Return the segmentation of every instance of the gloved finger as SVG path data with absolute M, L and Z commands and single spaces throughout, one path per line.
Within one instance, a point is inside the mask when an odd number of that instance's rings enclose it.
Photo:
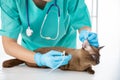
M 80 38 L 80 41 L 83 42 L 84 42 L 85 39 L 84 38 Z
M 52 68 L 57 68 L 64 65 L 68 64 L 69 61 L 64 59 L 64 60 L 59 61 L 55 62 L 51 62 L 55 65 L 52 65 Z
M 95 47 L 99 47 L 99 44 L 94 42 L 91 42 L 90 45 Z
M 88 40 L 98 39 L 97 38 L 97 34 L 93 33 L 94 34 L 90 34 L 88 38 Z
M 85 40 L 89 37 L 89 33 L 91 32 L 86 31 L 88 32 L 84 34 L 84 38 Z
M 98 40 L 96 39 L 91 39 L 93 40 L 88 40 L 89 43 L 98 43 Z
M 69 60 L 70 61 L 72 57 L 72 55 L 67 55 L 69 56 L 65 56 L 64 60 L 61 65 L 65 65 L 68 64 Z
M 86 38 L 82 37 L 84 38 L 80 38 L 80 41 L 83 42 L 88 39 L 88 37 Z
M 63 56 L 54 56 L 53 59 L 55 62 L 58 62 L 62 60 L 63 58 Z
M 49 55 L 54 56 L 61 56 L 62 54 L 63 53 L 58 51 L 52 50 L 49 52 L 48 51 Z
M 94 46 L 99 46 L 98 39 L 96 37 L 95 39 L 89 40 L 88 41 L 90 45 Z M 96 45 L 94 45 L 94 44 L 95 44 Z
M 71 59 L 71 55 L 66 55 L 68 56 L 56 56 L 52 59 L 56 62 L 58 62 L 64 60 L 62 59 L 67 60 Z
M 90 33 L 86 33 L 84 34 L 80 34 L 79 38 L 81 39 L 79 40 L 86 39 L 87 39 L 89 34 Z
M 71 60 L 72 56 L 70 53 L 69 55 L 68 55 L 64 57 L 64 61 L 68 61 Z
M 69 60 L 73 57 L 70 55 L 66 56 L 63 56 L 62 60 L 55 62 L 57 61 L 53 61 L 52 64 L 54 64 L 50 67 L 53 68 L 57 68 L 63 65 L 64 65 L 68 64 Z

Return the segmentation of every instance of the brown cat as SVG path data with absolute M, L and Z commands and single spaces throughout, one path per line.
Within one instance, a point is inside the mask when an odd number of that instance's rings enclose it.
M 96 48 L 92 46 L 89 45 L 87 41 L 86 43 L 84 43 L 82 48 L 80 49 L 65 48 L 61 47 L 48 47 L 42 48 L 35 50 L 35 52 L 39 52 L 43 54 L 51 50 L 56 50 L 61 52 L 65 51 L 65 55 L 71 54 L 72 56 L 72 58 L 67 65 L 59 67 L 61 70 L 65 70 L 80 71 L 86 71 L 91 74 L 94 74 L 94 70 L 92 70 L 92 65 L 96 65 L 99 64 L 100 55 L 99 52 L 100 49 L 104 47 L 103 46 L 98 48 Z M 3 67 L 6 68 L 16 66 L 20 64 L 25 63 L 27 66 L 32 67 L 40 67 L 38 66 L 35 64 L 28 63 L 17 59 L 11 59 L 3 62 Z M 40 68 L 46 68 L 45 66 L 43 67 Z

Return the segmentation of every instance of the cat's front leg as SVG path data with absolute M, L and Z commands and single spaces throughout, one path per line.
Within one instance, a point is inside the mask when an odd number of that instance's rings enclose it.
M 84 71 L 86 71 L 91 74 L 94 74 L 96 72 L 91 68 L 93 67 L 89 67 Z

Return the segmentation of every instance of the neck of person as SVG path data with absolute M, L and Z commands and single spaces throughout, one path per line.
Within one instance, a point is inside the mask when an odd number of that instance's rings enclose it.
M 33 1 L 38 8 L 43 9 L 44 9 L 45 6 L 47 2 L 43 0 L 33 0 Z

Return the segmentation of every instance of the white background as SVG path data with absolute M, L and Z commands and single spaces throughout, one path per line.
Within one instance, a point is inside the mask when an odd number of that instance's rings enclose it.
M 76 80 L 84 80 L 82 79 L 87 80 L 120 80 L 120 77 L 118 76 L 120 73 L 120 34 L 119 36 L 120 32 L 120 0 L 99 0 L 99 15 L 98 19 L 99 23 L 98 28 L 98 36 L 100 44 L 100 46 L 105 46 L 101 51 L 101 61 L 99 65 L 95 67 L 96 73 L 92 78 L 93 79 L 85 79 L 83 76 L 81 79 L 77 79 L 77 78 L 76 76 Z M 3 59 L 1 60 L 0 61 L 1 61 L 5 59 L 9 58 L 9 56 L 6 56 L 4 53 L 1 42 L 0 45 L 0 59 Z M 91 0 L 87 1 L 89 2 Z M 85 77 L 87 77 L 86 75 Z M 59 80 L 58 78 L 57 80 Z

